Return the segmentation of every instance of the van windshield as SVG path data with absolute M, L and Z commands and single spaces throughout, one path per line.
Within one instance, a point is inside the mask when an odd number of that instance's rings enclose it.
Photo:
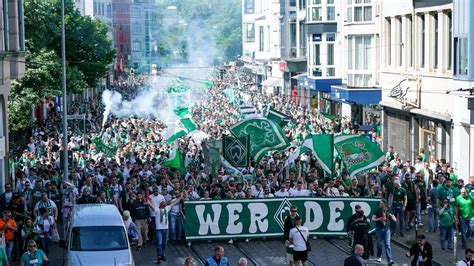
M 70 250 L 75 251 L 102 251 L 119 250 L 128 249 L 128 242 L 126 233 L 123 227 L 119 226 L 96 226 L 92 227 L 74 227 L 72 230 L 71 241 L 71 245 Z

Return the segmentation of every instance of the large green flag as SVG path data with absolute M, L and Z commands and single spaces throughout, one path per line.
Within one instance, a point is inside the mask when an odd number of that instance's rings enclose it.
M 163 138 L 167 141 L 168 144 L 170 144 L 174 142 L 178 139 L 186 135 L 186 131 L 178 124 L 180 123 L 172 123 L 174 124 L 167 125 L 167 129 L 166 130 L 163 134 Z
M 363 171 L 369 170 L 383 163 L 385 159 L 385 155 L 378 146 L 365 136 L 355 135 L 341 135 L 334 138 L 334 145 L 337 152 L 344 164 L 351 177 Z
M 249 135 L 238 138 L 235 138 L 228 136 L 224 135 L 222 143 L 223 143 L 223 148 L 222 148 L 224 156 L 223 156 L 225 160 L 229 162 L 232 166 L 239 167 L 248 167 L 250 160 L 250 153 L 249 149 L 250 143 L 250 139 Z
M 173 87 L 168 87 L 167 92 L 169 94 L 178 94 L 187 93 L 189 90 L 190 89 L 182 86 L 175 86 Z
M 324 171 L 325 171 L 331 175 L 333 174 L 334 148 L 334 138 L 332 134 L 319 134 L 317 135 L 310 135 L 306 138 L 302 144 L 302 146 L 312 150 Z
M 183 118 L 187 116 L 188 114 L 189 116 L 189 108 L 187 107 L 178 107 L 180 108 L 176 108 L 173 110 L 176 115 L 181 118 Z
M 204 159 L 206 164 L 210 166 L 210 174 L 214 177 L 218 176 L 217 175 L 218 168 L 222 167 L 221 166 L 221 153 L 220 148 L 221 150 L 222 145 L 221 141 L 217 141 L 216 139 L 209 139 L 204 141 L 203 142 L 204 146 L 203 144 Z
M 270 120 L 265 118 L 251 118 L 253 119 L 244 120 L 234 125 L 229 129 L 234 136 L 238 138 L 248 135 L 250 136 L 250 153 L 258 163 L 266 153 L 273 150 L 283 150 L 290 146 L 289 142 L 282 130 L 277 124 Z
M 291 119 L 291 117 L 281 112 L 277 111 L 272 108 L 270 108 L 267 114 L 267 118 L 278 124 L 281 128 L 282 127 L 286 126 Z
M 174 143 L 170 154 L 168 160 L 164 162 L 164 165 L 168 167 L 173 168 L 179 170 L 183 175 L 186 171 L 186 168 L 185 168 L 181 152 L 179 148 L 179 144 L 177 140 Z
M 194 131 L 198 128 L 197 127 L 190 118 L 182 118 L 180 121 L 181 124 L 184 128 L 187 133 L 189 133 Z
M 112 157 L 115 157 L 118 147 L 115 145 L 113 145 L 107 146 L 100 137 L 97 137 L 90 140 L 94 143 L 98 152 L 102 152 L 106 155 L 105 156 L 110 158 Z
M 234 91 L 234 89 L 230 88 L 225 88 L 227 89 L 223 90 L 224 95 L 226 96 L 230 103 L 236 103 L 236 99 Z

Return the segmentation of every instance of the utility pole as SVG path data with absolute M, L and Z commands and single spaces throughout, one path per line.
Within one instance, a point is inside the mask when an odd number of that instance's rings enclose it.
M 62 30 L 61 37 L 61 44 L 62 66 L 62 77 L 63 99 L 63 154 L 63 158 L 60 159 L 63 161 L 63 180 L 68 180 L 68 143 L 67 110 L 67 100 L 66 77 L 66 65 L 65 32 L 65 17 L 64 19 L 65 13 L 65 0 L 61 0 L 61 24 L 62 22 L 61 29 Z

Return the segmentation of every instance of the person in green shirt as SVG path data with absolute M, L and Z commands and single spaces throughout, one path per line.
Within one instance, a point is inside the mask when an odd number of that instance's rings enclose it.
M 408 172 L 404 177 L 405 178 L 403 183 L 402 186 L 406 191 L 407 199 L 407 204 L 405 208 L 405 221 L 407 222 L 408 228 L 410 228 L 414 227 L 413 221 L 416 216 L 417 195 L 415 185 L 413 181 L 412 183 L 411 176 Z
M 467 246 L 467 241 L 469 237 L 470 225 L 474 223 L 474 220 L 472 220 L 472 212 L 473 210 L 472 205 L 473 203 L 471 197 L 467 193 L 466 189 L 462 187 L 461 191 L 461 195 L 456 197 L 456 211 L 455 220 L 459 219 L 459 229 L 461 233 L 462 246 L 465 250 Z
M 448 250 L 453 250 L 453 236 L 454 222 L 455 212 L 453 207 L 450 203 L 448 199 L 444 199 L 441 206 L 438 209 L 439 216 L 440 244 L 442 250 L 445 250 L 445 243 L 446 237 L 448 240 Z
M 41 249 L 37 249 L 37 245 L 35 241 L 29 239 L 28 243 L 27 247 L 28 247 L 27 251 L 21 256 L 20 263 L 21 266 L 38 266 L 42 265 L 45 261 L 49 261 L 46 255 Z
M 9 262 L 6 252 L 4 248 L 0 248 L 0 266 L 8 266 L 10 265 Z
M 389 201 L 393 203 L 392 204 L 391 208 L 394 215 L 399 221 L 399 228 L 400 236 L 404 237 L 404 231 L 405 227 L 404 222 L 404 214 L 407 204 L 408 200 L 407 199 L 407 193 L 405 189 L 401 187 L 400 181 L 399 180 L 395 180 L 394 182 L 393 180 L 394 187 L 393 192 L 390 196 Z M 395 234 L 396 230 L 396 224 L 395 222 L 391 228 L 393 230 L 392 233 Z
M 458 190 L 452 186 L 452 180 L 449 178 L 448 177 L 445 181 L 444 185 L 440 185 L 439 192 L 439 200 L 443 201 L 441 200 L 447 199 L 449 200 L 451 205 L 454 207 L 456 198 L 459 194 L 459 190 Z
M 382 245 L 384 245 L 386 254 L 387 260 L 390 265 L 393 264 L 390 240 L 391 236 L 390 231 L 390 221 L 396 222 L 397 220 L 395 216 L 391 212 L 388 206 L 387 200 L 382 199 L 380 203 L 380 207 L 374 211 L 374 213 L 372 217 L 372 221 L 374 221 L 376 226 L 377 242 L 377 262 L 381 262 L 382 249 Z

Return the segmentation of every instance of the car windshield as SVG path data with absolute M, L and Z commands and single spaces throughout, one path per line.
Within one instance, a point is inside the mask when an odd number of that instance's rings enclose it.
M 94 227 L 74 227 L 72 230 L 71 245 L 70 250 L 75 251 L 102 251 L 119 250 L 128 249 L 128 242 L 127 238 L 126 233 L 123 227 L 119 226 L 98 226 Z

